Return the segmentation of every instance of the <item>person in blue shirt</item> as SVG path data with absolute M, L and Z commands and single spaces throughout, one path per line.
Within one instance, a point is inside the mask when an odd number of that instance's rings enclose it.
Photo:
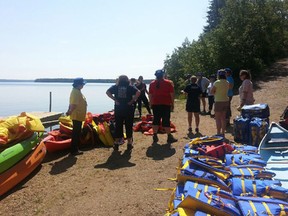
M 226 79 L 229 83 L 228 98 L 229 96 L 229 105 L 228 110 L 226 114 L 226 125 L 229 126 L 231 125 L 230 121 L 231 115 L 232 117 L 231 107 L 231 103 L 233 96 L 234 78 L 233 80 L 232 74 L 232 70 L 229 68 L 225 68 L 226 75 Z

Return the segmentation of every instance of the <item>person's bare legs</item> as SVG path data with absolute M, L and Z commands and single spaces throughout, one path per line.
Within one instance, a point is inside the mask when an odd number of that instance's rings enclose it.
M 194 114 L 192 112 L 188 112 L 188 123 L 189 129 L 192 128 L 192 116 L 193 118 L 192 114 Z
M 217 134 L 220 134 L 221 132 L 221 128 L 222 124 L 221 119 L 221 112 L 216 112 L 215 110 L 215 117 L 217 132 Z
M 201 99 L 203 107 L 203 112 L 206 112 L 206 102 L 205 97 L 201 97 Z
M 153 135 L 153 142 L 156 143 L 159 141 L 157 134 L 158 133 L 159 125 L 152 125 Z
M 226 112 L 224 111 L 225 112 L 221 112 L 221 135 L 222 133 L 224 137 L 225 134 L 226 126 L 227 123 L 226 122 Z
M 198 128 L 199 130 L 200 118 L 199 113 L 194 113 L 195 120 L 196 128 Z

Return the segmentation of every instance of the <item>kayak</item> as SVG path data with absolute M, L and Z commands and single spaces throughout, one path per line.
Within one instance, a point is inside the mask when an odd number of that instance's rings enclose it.
M 263 160 L 267 161 L 266 170 L 273 172 L 277 175 L 273 178 L 276 180 L 280 180 L 282 184 L 282 187 L 288 188 L 288 180 L 287 176 L 288 170 L 288 131 L 276 123 L 272 122 L 266 134 L 261 141 L 258 149 L 261 156 Z
M 1 173 L 13 166 L 15 164 L 26 156 L 37 144 L 39 140 L 38 134 L 36 133 L 34 133 L 30 138 L 12 146 L 6 149 L 0 153 L 0 173 Z
M 48 136 L 43 139 L 43 141 L 45 144 L 48 153 L 59 151 L 70 148 L 72 139 L 71 139 L 69 135 L 63 134 L 58 130 L 54 130 L 54 131 L 49 132 Z
M 44 126 L 39 118 L 27 113 L 23 112 L 18 116 L 11 116 L 6 119 L 2 120 L 0 120 L 0 147 L 1 149 L 5 149 L 26 139 L 27 139 L 32 136 L 34 132 L 44 132 L 45 130 Z
M 23 180 L 37 168 L 41 163 L 45 156 L 46 152 L 46 148 L 44 143 L 40 141 L 40 144 L 28 155 L 18 163 L 16 164 L 12 167 L 4 172 L 4 173 L 0 174 L 0 197 L 14 187 Z

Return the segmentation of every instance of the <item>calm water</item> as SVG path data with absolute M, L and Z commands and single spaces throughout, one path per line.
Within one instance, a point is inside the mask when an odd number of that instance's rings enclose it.
M 22 112 L 45 111 L 49 111 L 49 92 L 52 92 L 52 106 L 51 110 L 55 112 L 66 112 L 69 104 L 69 98 L 72 87 L 72 83 L 46 83 L 24 82 L 0 82 L 0 99 L 1 103 L 0 108 L 0 116 L 5 117 L 3 116 L 17 115 Z M 88 104 L 88 111 L 94 113 L 102 113 L 113 109 L 114 104 L 112 100 L 106 96 L 106 90 L 113 84 L 101 83 L 87 83 L 82 90 L 82 92 L 85 96 L 87 100 Z

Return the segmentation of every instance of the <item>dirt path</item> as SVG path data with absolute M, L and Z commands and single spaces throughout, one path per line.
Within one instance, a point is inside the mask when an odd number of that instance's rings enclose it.
M 87 149 L 83 155 L 75 157 L 68 156 L 67 152 L 50 155 L 47 155 L 43 164 L 27 181 L 17 187 L 1 200 L 0 215 L 97 215 L 101 216 L 124 215 L 152 216 L 164 214 L 171 192 L 161 192 L 152 190 L 156 188 L 164 188 L 175 187 L 175 182 L 171 182 L 166 178 L 175 177 L 178 160 L 182 155 L 182 147 L 188 142 L 186 117 L 184 101 L 178 101 L 172 117 L 178 131 L 175 136 L 180 140 L 170 147 L 166 144 L 166 135 L 160 135 L 159 145 L 151 146 L 153 138 L 134 132 L 135 147 L 131 155 L 125 152 L 126 146 L 122 146 L 120 155 L 113 153 L 112 149 L 100 148 Z M 271 110 L 270 120 L 278 122 L 281 114 L 288 103 L 288 77 L 283 76 L 276 79 L 272 79 L 268 82 L 259 82 L 259 88 L 255 93 L 256 103 L 268 103 Z M 201 135 L 213 135 L 216 131 L 214 119 L 207 116 L 201 116 L 200 131 Z M 233 117 L 239 114 L 236 109 L 240 97 L 234 96 L 232 103 Z M 225 137 L 233 141 L 230 127 Z

